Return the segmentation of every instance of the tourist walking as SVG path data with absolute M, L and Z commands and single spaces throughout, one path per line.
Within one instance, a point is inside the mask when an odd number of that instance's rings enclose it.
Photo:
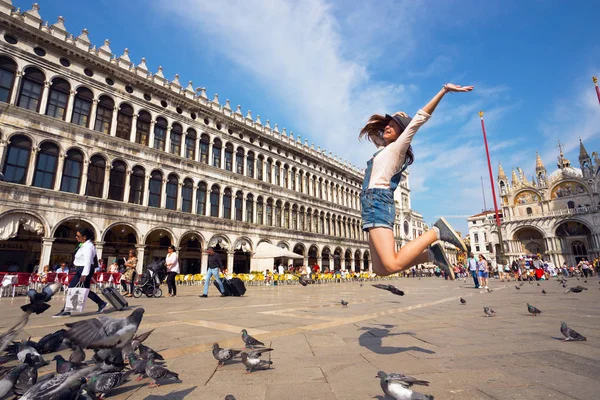
M 121 282 L 123 289 L 126 292 L 125 297 L 133 297 L 135 275 L 138 263 L 138 259 L 135 255 L 135 250 L 129 250 L 129 254 L 127 259 L 124 265 L 125 269 Z
M 488 289 L 489 270 L 489 265 L 487 261 L 484 256 L 480 254 L 479 256 L 478 269 L 480 284 L 480 288 L 483 288 Z
M 475 258 L 473 253 L 470 253 L 470 255 L 467 261 L 468 270 L 471 275 L 474 282 L 475 288 L 479 288 L 480 287 L 479 278 L 478 280 L 477 262 L 476 258 Z
M 177 293 L 176 284 L 175 279 L 176 275 L 180 273 L 180 269 L 178 261 L 178 256 L 175 250 L 175 247 L 171 245 L 168 248 L 168 253 L 165 261 L 168 273 L 167 274 L 168 297 L 175 297 Z
M 97 262 L 96 249 L 93 243 L 94 235 L 90 229 L 84 228 L 76 231 L 76 239 L 79 243 L 74 255 L 73 264 L 76 272 L 69 282 L 69 289 L 80 285 L 89 290 L 93 275 L 94 267 Z M 98 305 L 97 313 L 102 313 L 107 305 L 96 293 L 90 290 L 87 297 Z M 69 317 L 71 313 L 63 310 L 64 308 L 57 314 L 53 317 Z
M 213 275 L 221 293 L 221 297 L 225 296 L 224 295 L 224 287 L 219 275 L 220 269 L 224 268 L 220 255 L 216 253 L 212 247 L 207 248 L 208 260 L 208 264 L 207 273 L 205 279 L 204 292 L 200 297 L 204 298 L 208 297 L 208 291 L 211 279 Z
M 442 240 L 452 244 L 466 252 L 466 246 L 460 237 L 442 217 L 429 231 L 401 247 L 399 251 L 395 250 L 396 242 L 394 236 L 395 211 L 394 192 L 401 180 L 403 173 L 414 160 L 414 154 L 410 144 L 417 131 L 429 118 L 447 92 L 468 92 L 472 90 L 472 86 L 463 87 L 448 83 L 412 118 L 402 111 L 392 115 L 372 115 L 359 134 L 359 139 L 366 138 L 377 146 L 378 150 L 368 162 L 364 178 L 361 196 L 363 231 L 369 232 L 369 245 L 372 256 L 373 272 L 382 277 L 405 270 L 415 265 L 431 262 L 442 267 L 454 279 L 454 273 L 441 245 L 430 246 L 436 241 Z

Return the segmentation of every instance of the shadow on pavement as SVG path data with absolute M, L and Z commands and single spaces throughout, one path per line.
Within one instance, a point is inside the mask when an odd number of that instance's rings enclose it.
M 385 355 L 402 353 L 408 351 L 416 351 L 428 354 L 435 354 L 434 351 L 417 346 L 403 347 L 383 346 L 383 338 L 385 337 L 405 335 L 415 336 L 415 334 L 411 332 L 391 333 L 389 328 L 393 328 L 393 325 L 382 325 L 382 328 L 376 327 L 364 327 L 359 329 L 367 331 L 359 335 L 359 344 L 377 354 L 385 354 Z
M 190 388 L 178 391 L 175 391 L 165 395 L 151 395 L 147 396 L 144 400 L 157 400 L 161 399 L 178 400 L 183 399 L 197 388 L 197 386 L 195 386 Z M 195 397 L 198 398 L 200 397 Z

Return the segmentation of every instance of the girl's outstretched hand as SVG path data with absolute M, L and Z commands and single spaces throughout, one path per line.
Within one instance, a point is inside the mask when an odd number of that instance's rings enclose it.
M 443 86 L 448 92 L 467 92 L 472 91 L 474 87 L 472 86 L 462 86 L 450 83 L 448 83 Z

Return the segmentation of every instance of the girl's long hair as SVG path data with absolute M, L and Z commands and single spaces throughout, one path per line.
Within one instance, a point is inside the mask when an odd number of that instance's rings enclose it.
M 369 141 L 373 142 L 377 147 L 386 146 L 386 144 L 382 137 L 384 129 L 388 125 L 389 121 L 386 117 L 378 114 L 374 114 L 369 119 L 366 125 L 361 130 L 359 136 L 359 141 L 365 138 Z M 414 154 L 411 146 L 409 146 L 405 156 L 405 166 L 411 165 L 414 160 Z M 401 111 L 402 116 L 408 117 L 409 116 Z

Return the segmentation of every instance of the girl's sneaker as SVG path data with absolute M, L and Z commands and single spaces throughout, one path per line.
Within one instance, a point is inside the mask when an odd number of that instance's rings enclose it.
M 434 225 L 439 231 L 440 235 L 439 239 L 446 242 L 452 244 L 467 254 L 467 248 L 465 244 L 461 238 L 458 234 L 442 216 Z
M 443 248 L 440 243 L 435 243 L 429 247 L 428 250 L 430 261 L 435 265 L 444 270 L 446 276 L 450 277 L 453 281 L 455 279 L 455 275 L 446 256 Z

